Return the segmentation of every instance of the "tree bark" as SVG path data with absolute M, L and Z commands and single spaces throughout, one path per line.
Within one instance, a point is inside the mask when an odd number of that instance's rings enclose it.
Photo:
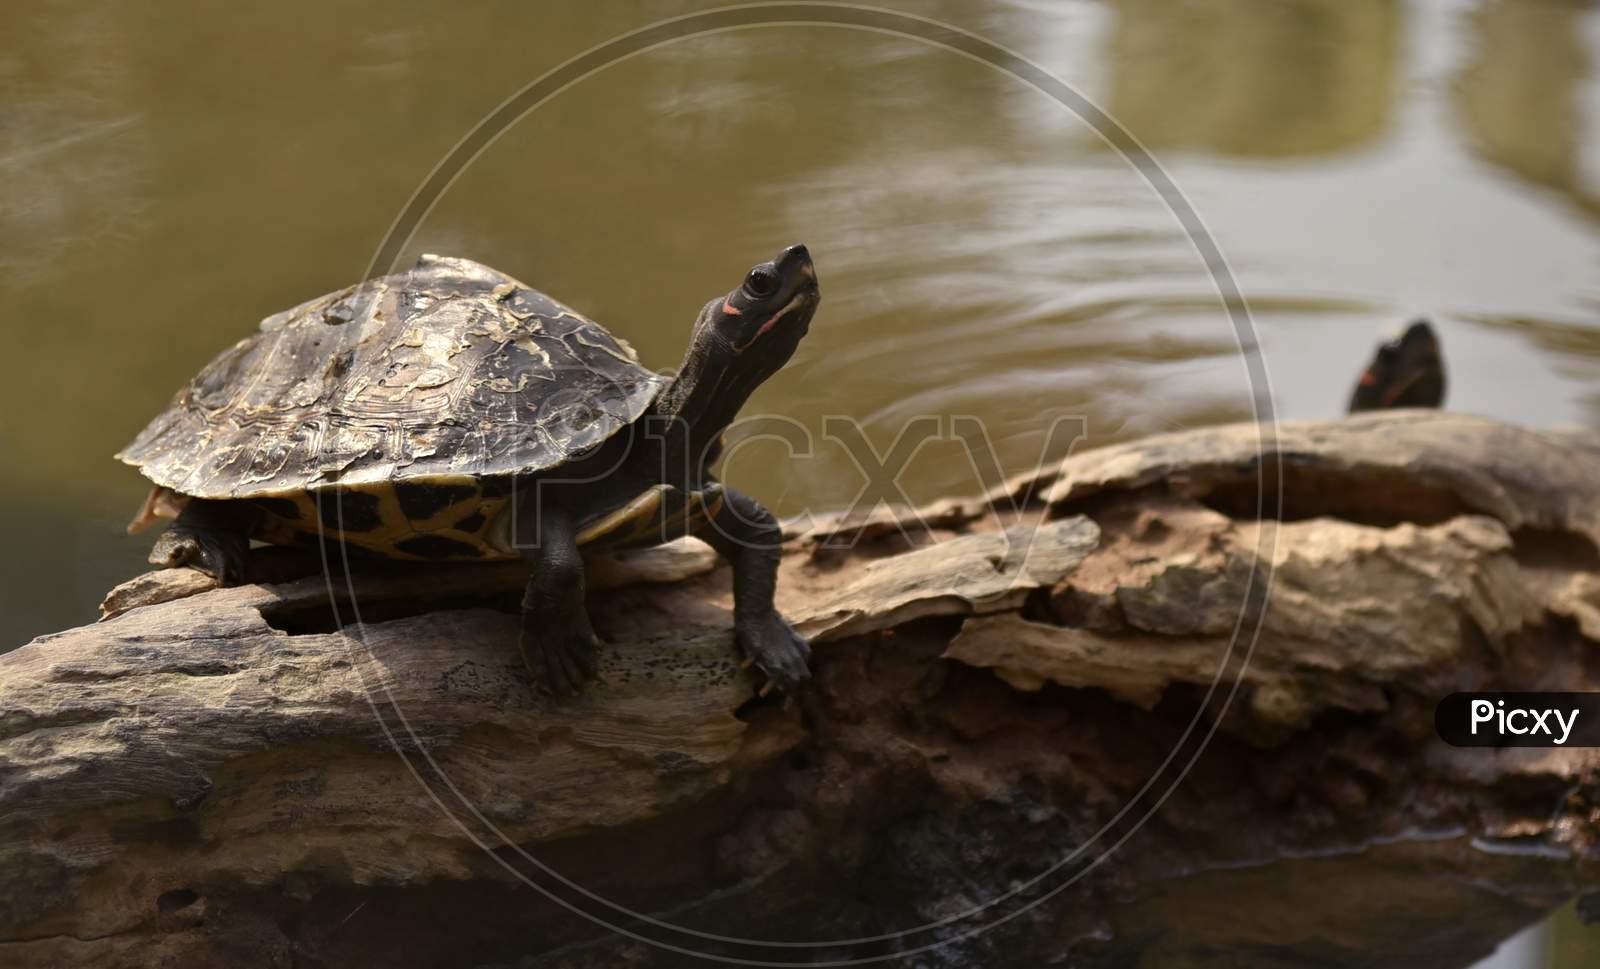
M 1600 689 L 1600 448 L 1578 435 L 1541 434 L 1463 415 L 1398 412 L 1284 426 L 1264 448 L 1254 425 L 1201 429 L 1088 452 L 976 498 L 790 529 L 780 576 L 780 607 L 815 644 L 815 682 L 793 697 L 764 696 L 732 647 L 728 571 L 695 541 L 590 561 L 590 607 L 603 640 L 601 681 L 576 700 L 546 698 L 530 687 L 515 648 L 522 565 L 337 570 L 270 548 L 253 554 L 254 584 L 221 590 L 187 569 L 148 574 L 110 593 L 106 622 L 41 638 L 0 658 L 0 964 L 20 966 L 671 966 L 735 960 L 784 965 L 902 956 L 908 965 L 1216 966 L 1464 966 L 1565 899 L 1600 886 L 1600 750 L 1449 748 L 1433 732 L 1434 704 L 1455 690 Z

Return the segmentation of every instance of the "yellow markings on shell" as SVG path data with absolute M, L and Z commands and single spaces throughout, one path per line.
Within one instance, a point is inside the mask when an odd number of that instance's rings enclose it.
M 434 533 L 446 531 L 456 522 L 469 515 L 475 510 L 483 512 L 487 519 L 489 512 L 485 506 L 492 503 L 496 510 L 508 500 L 504 497 L 496 498 L 484 498 L 478 479 L 465 475 L 452 475 L 426 478 L 424 483 L 474 488 L 474 493 L 442 506 L 424 519 L 409 519 L 407 523 L 412 530 L 419 533 Z M 451 538 L 458 533 L 452 531 Z
M 615 535 L 619 537 L 620 530 L 636 524 L 642 520 L 654 521 L 658 514 L 668 486 L 656 485 L 624 506 L 581 530 L 575 541 L 580 546 L 587 545 Z
M 333 519 L 320 526 L 315 492 L 291 491 L 257 496 L 292 501 L 300 514 L 294 519 L 272 516 L 255 537 L 279 544 L 294 544 L 296 535 L 303 534 L 352 545 L 389 558 L 419 561 L 460 560 L 476 561 L 515 558 L 520 554 L 510 534 L 512 495 L 483 496 L 479 479 L 469 475 L 442 475 L 408 480 L 412 483 L 473 488 L 473 493 L 438 508 L 424 519 L 407 518 L 392 481 L 378 481 L 347 487 L 346 491 L 377 496 L 378 525 L 373 529 L 341 531 Z M 693 533 L 719 512 L 725 498 L 719 485 L 686 496 L 666 484 L 657 484 L 616 509 L 583 526 L 576 537 L 577 545 L 611 549 L 653 545 L 667 538 Z M 480 555 L 417 555 L 398 546 L 409 538 L 434 535 L 475 548 Z M 453 526 L 476 511 L 482 519 L 471 532 Z
M 380 524 L 377 528 L 356 532 L 343 533 L 343 537 L 348 541 L 390 554 L 397 542 L 414 535 L 416 531 L 402 509 L 392 482 L 386 481 L 359 488 L 347 489 L 354 492 L 375 495 L 378 499 L 378 511 Z
M 665 484 L 654 486 L 624 506 L 580 530 L 576 542 L 581 547 L 623 548 L 654 545 L 666 539 L 693 533 L 720 510 L 724 495 L 719 485 L 686 495 Z
M 469 475 L 442 475 L 408 479 L 408 483 L 473 488 L 473 493 L 441 507 L 422 520 L 408 518 L 401 505 L 392 479 L 343 486 L 345 492 L 375 495 L 377 502 L 378 527 L 359 531 L 338 529 L 336 517 L 324 522 L 319 517 L 315 492 L 289 491 L 255 496 L 293 502 L 299 513 L 295 520 L 272 515 L 254 537 L 276 544 L 295 544 L 296 535 L 305 535 L 348 544 L 393 559 L 416 561 L 460 560 L 477 561 L 518 557 L 515 550 L 503 548 L 492 540 L 491 530 L 512 496 L 483 497 L 479 478 Z M 434 535 L 477 549 L 480 555 L 418 555 L 398 547 L 405 539 Z M 471 532 L 452 527 L 475 511 L 481 514 L 482 522 Z
M 725 499 L 725 494 L 722 488 L 718 487 L 707 499 L 708 492 L 701 492 L 698 496 L 701 512 L 706 521 L 712 521 L 721 510 Z

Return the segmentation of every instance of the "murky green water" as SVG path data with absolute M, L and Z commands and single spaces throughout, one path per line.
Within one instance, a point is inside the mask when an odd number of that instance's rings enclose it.
M 826 300 L 801 354 L 752 403 L 818 430 L 827 413 L 859 417 L 882 447 L 915 414 L 979 415 L 1009 469 L 1036 462 L 1052 417 L 1086 416 L 1091 444 L 1250 415 L 1250 396 L 1227 315 L 1189 241 L 1151 188 L 1077 117 L 1012 79 L 958 56 L 880 33 L 816 27 L 766 27 L 683 41 L 616 65 L 575 86 L 510 130 L 463 175 L 421 227 L 412 250 L 470 255 L 548 290 L 629 338 L 652 366 L 674 365 L 697 307 L 783 243 L 803 239 L 816 255 Z M 30 2 L 0 6 L 0 294 L 7 340 L 0 402 L 1 485 L 10 550 L 0 588 L 0 645 L 90 618 L 103 589 L 140 569 L 147 542 L 120 533 L 145 491 L 138 475 L 109 459 L 201 364 L 269 313 L 357 279 L 413 188 L 466 131 L 505 97 L 563 59 L 627 29 L 696 5 L 316 2 L 218 6 L 185 0 L 148 5 Z M 1600 14 L 1594 4 L 1543 0 L 1408 4 L 1381 0 L 1010 2 L 982 7 L 946 0 L 893 6 L 970 28 L 1040 63 L 1098 102 L 1151 148 L 1213 231 L 1253 308 L 1280 417 L 1333 415 L 1382 328 L 1411 312 L 1436 316 L 1451 366 L 1451 406 L 1533 424 L 1600 422 Z M 727 475 L 787 513 L 848 503 L 863 481 L 841 448 L 822 440 L 806 460 L 759 441 L 734 453 Z M 904 478 L 912 499 L 977 487 L 969 462 L 951 441 L 921 450 Z

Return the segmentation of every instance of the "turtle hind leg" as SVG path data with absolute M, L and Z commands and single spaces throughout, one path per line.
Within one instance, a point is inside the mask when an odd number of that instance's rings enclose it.
M 520 648 L 531 675 L 553 694 L 562 695 L 576 694 L 597 675 L 596 638 L 586 609 L 584 567 L 578 548 L 573 520 L 565 510 L 548 502 L 527 501 L 519 510 L 517 542 L 524 558 L 533 566 L 522 604 Z
M 224 586 L 237 584 L 244 579 L 250 535 L 259 521 L 259 512 L 241 502 L 196 499 L 189 502 L 177 519 L 157 539 L 148 558 L 152 564 L 167 568 L 190 567 L 213 576 Z

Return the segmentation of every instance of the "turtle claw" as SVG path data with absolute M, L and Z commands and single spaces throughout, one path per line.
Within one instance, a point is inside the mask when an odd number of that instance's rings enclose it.
M 767 621 L 739 629 L 736 637 L 748 657 L 767 677 L 769 682 L 761 695 L 765 696 L 772 686 L 790 693 L 810 678 L 809 662 L 810 648 L 806 640 L 795 631 L 785 619 L 773 613 Z
M 586 622 L 565 630 L 557 631 L 536 622 L 530 613 L 524 613 L 520 644 L 525 663 L 541 690 L 555 696 L 573 696 L 581 693 L 584 685 L 598 676 L 597 646 L 599 641 Z
M 190 530 L 175 524 L 157 538 L 148 559 L 151 564 L 166 568 L 189 567 L 215 577 L 222 586 L 236 585 L 244 579 L 249 540 L 244 534 Z

